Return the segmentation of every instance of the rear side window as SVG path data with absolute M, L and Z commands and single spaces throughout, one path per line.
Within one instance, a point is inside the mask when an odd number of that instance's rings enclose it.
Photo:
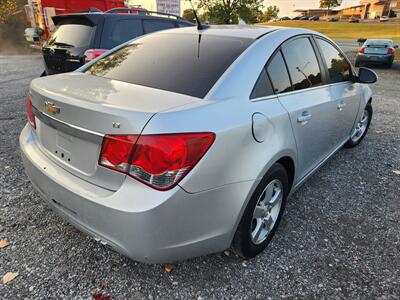
M 272 82 L 273 88 L 276 93 L 282 93 L 287 92 L 292 90 L 290 79 L 286 68 L 284 60 L 280 51 L 278 51 L 274 56 L 269 63 L 267 67 L 267 71 Z
M 188 95 L 203 98 L 226 70 L 247 47 L 252 43 L 253 39 L 192 34 L 178 34 L 163 32 L 139 38 L 91 65 L 85 72 L 89 74 L 131 83 Z
M 265 97 L 274 94 L 272 86 L 267 74 L 267 73 L 264 67 L 255 85 L 251 94 L 250 99 L 254 99 L 262 97 Z
M 174 23 L 170 21 L 158 20 L 145 20 L 147 19 L 143 20 L 144 31 L 145 33 L 149 33 L 166 29 L 175 28 L 175 24 Z
M 312 44 L 308 38 L 299 38 L 294 40 L 290 41 L 282 47 L 282 51 L 286 61 L 294 90 L 299 90 L 313 87 L 322 85 L 322 80 L 321 71 Z
M 114 26 L 111 35 L 111 40 L 117 45 L 139 36 L 143 34 L 142 29 L 141 22 L 139 19 L 135 19 L 131 18 L 131 19 L 117 21 Z
M 194 25 L 192 25 L 187 23 L 181 22 L 176 23 L 178 24 L 178 27 L 189 27 Z
M 330 79 L 330 83 L 336 83 L 350 80 L 350 71 L 351 69 L 349 64 L 345 58 L 342 53 L 341 53 L 332 45 L 326 41 L 318 38 L 316 40 L 321 50 L 321 53 L 326 63 L 328 70 Z
M 52 46 L 53 45 L 57 46 L 72 47 L 90 47 L 91 42 L 95 31 L 95 27 L 89 25 L 81 24 L 64 24 L 57 26 L 55 31 L 50 37 L 46 45 Z

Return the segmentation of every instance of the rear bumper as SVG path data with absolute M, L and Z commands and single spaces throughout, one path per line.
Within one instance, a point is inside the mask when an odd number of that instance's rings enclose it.
M 392 63 L 394 59 L 394 55 L 374 55 L 362 54 L 358 54 L 356 58 L 356 61 L 360 63 L 382 64 L 385 64 Z
M 148 263 L 163 263 L 221 251 L 229 247 L 248 194 L 254 182 L 250 181 L 233 184 L 195 194 L 189 194 L 178 186 L 169 191 L 163 192 L 154 190 L 128 177 L 116 192 L 107 190 L 87 182 L 71 174 L 52 162 L 40 151 L 35 143 L 36 138 L 31 128 L 27 123 L 20 136 L 20 144 L 23 162 L 27 173 L 33 185 L 51 207 L 73 225 L 114 248 L 118 251 L 135 260 Z

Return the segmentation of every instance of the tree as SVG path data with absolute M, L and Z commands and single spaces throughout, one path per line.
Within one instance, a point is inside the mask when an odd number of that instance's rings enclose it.
M 182 18 L 190 22 L 196 23 L 195 22 L 195 17 L 194 13 L 192 9 L 185 9 L 183 12 Z
M 320 0 L 320 8 L 327 8 L 328 12 L 327 13 L 329 16 L 329 12 L 330 8 L 333 8 L 339 6 L 340 4 L 339 0 Z
M 268 6 L 266 10 L 266 11 L 263 12 L 258 21 L 261 22 L 268 22 L 272 20 L 277 18 L 278 16 L 279 11 L 280 11 L 278 7 L 274 5 L 275 6 Z
M 16 0 L 1 0 L 0 3 L 0 24 L 3 24 L 10 16 L 15 15 L 18 11 L 18 5 Z
M 206 11 L 208 18 L 211 23 L 222 24 L 229 24 L 238 23 L 239 17 L 247 23 L 254 21 L 254 12 L 260 10 L 263 6 L 263 0 L 200 0 L 198 7 Z

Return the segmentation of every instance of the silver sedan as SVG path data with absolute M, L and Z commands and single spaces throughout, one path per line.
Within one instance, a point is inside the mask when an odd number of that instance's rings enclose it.
M 212 26 L 199 30 L 193 27 L 159 32 L 125 43 L 72 73 L 39 78 L 32 81 L 27 102 L 28 123 L 20 134 L 20 146 L 26 171 L 34 186 L 52 208 L 77 227 L 135 260 L 152 263 L 168 262 L 225 250 L 230 247 L 243 258 L 251 258 L 263 251 L 271 240 L 281 220 L 287 198 L 332 155 L 342 147 L 355 147 L 366 135 L 372 117 L 371 90 L 366 84 L 376 82 L 376 74 L 362 67 L 357 74 L 347 58 L 334 42 L 316 32 L 300 29 L 251 26 Z

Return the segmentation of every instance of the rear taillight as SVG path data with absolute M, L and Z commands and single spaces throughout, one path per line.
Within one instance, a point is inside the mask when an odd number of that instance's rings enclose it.
M 359 53 L 365 53 L 365 48 L 363 47 L 359 49 Z
M 387 52 L 387 54 L 389 54 L 393 55 L 394 54 L 394 50 L 390 48 L 389 48 Z
M 158 190 L 167 190 L 173 187 L 192 169 L 208 150 L 215 139 L 215 133 L 183 133 L 181 134 L 139 135 L 122 136 L 106 135 L 104 138 L 99 160 L 100 165 L 126 174 Z
M 32 104 L 30 96 L 28 94 L 27 101 L 27 115 L 28 121 L 33 128 L 36 129 L 36 126 L 35 117 L 32 110 Z
M 103 54 L 109 50 L 99 49 L 89 49 L 84 52 L 85 59 L 85 63 L 87 63 Z

